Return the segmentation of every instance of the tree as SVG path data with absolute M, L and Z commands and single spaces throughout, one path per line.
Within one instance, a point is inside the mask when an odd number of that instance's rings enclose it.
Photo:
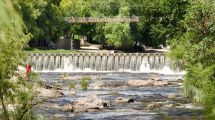
M 190 6 L 184 20 L 181 23 L 183 24 L 183 28 L 182 32 L 175 36 L 171 43 L 171 47 L 172 51 L 170 55 L 179 62 L 181 66 L 185 68 L 187 72 L 185 80 L 185 95 L 193 98 L 197 102 L 204 104 L 207 110 L 206 119 L 215 119 L 215 94 L 214 96 L 215 88 L 215 34 L 214 36 L 215 28 L 215 2 L 212 0 L 203 1 L 205 0 L 194 0 L 190 2 Z
M 72 24 L 70 29 L 73 34 L 83 35 L 87 36 L 91 36 L 93 40 L 103 45 L 104 46 L 108 46 L 113 47 L 118 49 L 122 49 L 126 48 L 128 49 L 132 47 L 134 43 L 130 33 L 130 27 L 129 23 L 123 23 L 111 24 L 107 23 L 105 24 L 99 23 L 97 24 Z M 79 1 L 69 0 L 62 0 L 60 4 L 61 7 L 65 16 L 70 17 L 70 16 L 79 17 L 102 17 L 119 16 L 117 17 L 124 16 L 129 16 L 129 6 L 128 2 L 122 1 L 113 1 L 115 0 L 107 1 L 102 1 L 100 2 L 92 1 L 92 5 L 89 1 L 83 1 L 77 0 Z
M 24 22 L 26 25 L 27 31 L 25 32 L 33 34 L 32 35 L 31 42 L 33 42 L 33 47 L 36 43 L 36 46 L 38 46 L 46 44 L 46 41 L 55 41 L 61 36 L 64 34 L 64 29 L 66 25 L 65 21 L 64 21 L 61 10 L 59 7 L 59 2 L 55 0 L 29 0 L 18 0 L 18 4 L 23 18 Z
M 10 120 L 11 119 L 17 119 L 22 120 L 33 119 L 33 117 L 31 113 L 31 109 L 33 105 L 34 95 L 35 95 L 32 89 L 33 86 L 32 86 L 31 82 L 24 81 L 23 77 L 17 75 L 15 71 L 16 71 L 18 65 L 20 65 L 23 61 L 23 54 L 22 50 L 23 48 L 26 44 L 28 39 L 29 39 L 29 35 L 24 35 L 23 30 L 24 24 L 17 11 L 17 4 L 14 2 L 7 0 L 1 0 L 0 3 L 0 15 L 2 18 L 0 22 L 0 64 L 0 78 L 0 106 L 1 104 L 0 111 L 0 119 Z
M 110 48 L 111 47 L 118 49 L 128 50 L 132 48 L 134 44 L 133 40 L 130 33 L 130 28 L 129 24 L 115 23 L 111 24 L 107 24 L 105 27 L 105 36 L 106 42 Z
M 93 11 L 92 13 L 89 3 L 90 2 L 79 0 L 62 0 L 60 3 L 60 8 L 63 12 L 63 17 L 88 17 L 92 16 Z M 95 24 L 67 24 L 68 27 L 64 29 L 66 29 L 72 33 L 74 35 L 90 36 L 92 36 L 93 30 L 94 32 Z
M 108 23 L 104 26 L 105 38 L 106 40 L 108 45 L 111 46 L 115 47 L 114 48 L 127 50 L 131 49 L 134 45 L 134 40 L 132 39 L 130 25 L 129 23 Z M 119 17 L 130 16 L 130 12 L 129 14 L 130 8 L 130 4 L 128 2 L 124 1 L 120 1 L 119 7 L 118 10 L 119 12 L 117 16 Z
M 169 40 L 173 37 L 181 30 L 180 21 L 184 19 L 184 15 L 186 14 L 188 4 L 187 0 L 156 0 L 150 1 L 152 0 L 134 0 L 130 2 L 132 5 L 136 5 L 131 7 L 131 15 L 134 14 L 138 16 L 141 16 L 141 19 L 139 23 L 130 25 L 133 32 L 132 32 L 134 37 L 136 41 L 139 41 L 148 46 L 156 48 L 160 45 L 163 44 L 163 45 L 167 45 L 168 41 Z

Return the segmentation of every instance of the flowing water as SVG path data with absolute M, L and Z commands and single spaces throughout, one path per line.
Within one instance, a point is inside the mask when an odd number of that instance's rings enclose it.
M 133 72 L 152 73 L 150 72 L 161 73 L 170 74 L 183 73 L 172 61 L 167 58 L 165 54 L 149 53 L 112 53 L 114 54 L 108 53 L 81 53 L 77 54 L 31 54 L 29 58 L 29 59 L 33 64 L 33 69 L 34 71 L 43 72 L 100 72 Z
M 47 99 L 43 104 L 35 108 L 35 113 L 42 117 L 40 119 L 50 119 L 69 120 L 73 119 L 98 120 L 164 120 L 169 118 L 179 120 L 183 119 L 190 120 L 194 119 L 194 113 L 199 115 L 199 111 L 192 107 L 186 107 L 191 105 L 189 100 L 182 97 L 182 85 L 184 76 L 184 72 L 180 70 L 163 54 L 89 54 L 32 54 L 29 61 L 33 62 L 33 70 L 38 72 L 41 80 L 45 82 L 46 85 L 53 86 L 58 86 L 58 91 L 62 93 L 62 95 L 57 97 Z M 94 94 L 100 97 L 104 100 L 113 101 L 118 97 L 129 98 L 133 99 L 134 103 L 118 104 L 114 104 L 109 107 L 105 108 L 100 111 L 76 113 L 69 111 L 63 111 L 62 106 L 69 104 L 73 104 L 78 98 L 85 97 Z M 169 84 L 164 86 L 155 86 L 151 85 L 143 86 L 136 86 L 128 85 L 128 82 L 134 80 L 149 80 L 151 79 L 156 79 L 164 81 L 168 81 Z M 81 90 L 80 82 L 83 76 L 86 76 L 90 77 L 88 90 L 86 91 Z M 76 89 L 70 89 L 68 85 L 72 82 L 76 82 Z M 163 104 L 161 106 L 153 108 L 148 108 L 155 103 Z M 67 76 L 69 79 L 62 79 L 62 76 Z

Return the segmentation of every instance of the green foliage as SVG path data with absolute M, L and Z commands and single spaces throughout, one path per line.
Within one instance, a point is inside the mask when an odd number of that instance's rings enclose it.
M 62 14 L 60 8 L 58 7 L 59 3 L 54 0 L 18 0 L 19 9 L 20 9 L 23 19 L 26 25 L 27 33 L 31 33 L 32 35 L 32 40 L 37 41 L 45 41 L 47 40 L 54 41 L 60 37 L 63 33 L 63 30 L 65 26 L 64 21 L 62 18 Z
M 106 42 L 108 46 L 111 46 L 118 49 L 127 49 L 127 50 L 133 47 L 134 46 L 134 42 L 131 35 L 131 30 L 129 23 L 108 23 L 103 27 L 105 36 Z M 130 8 L 129 3 L 123 0 L 120 2 L 119 3 L 119 7 L 117 13 L 118 11 L 118 17 L 125 16 L 130 16 L 129 9 L 130 11 Z M 111 16 L 115 13 L 113 12 Z M 109 4 L 110 6 L 112 5 L 110 4 Z
M 84 80 L 88 80 L 86 81 L 91 80 L 93 79 L 89 76 L 85 76 L 81 79 Z
M 62 0 L 60 3 L 60 7 L 61 7 L 65 16 L 71 16 L 80 17 L 84 16 L 101 17 L 115 16 L 119 17 L 136 15 L 141 17 L 140 23 L 117 23 L 109 24 L 111 23 L 97 24 L 89 24 L 85 25 L 81 24 L 75 24 L 71 25 L 71 32 L 74 34 L 78 34 L 82 35 L 91 36 L 93 40 L 105 46 L 111 47 L 119 49 L 129 49 L 133 47 L 135 42 L 139 41 L 147 46 L 157 47 L 161 44 L 166 45 L 166 41 L 171 39 L 177 34 L 181 32 L 181 26 L 180 21 L 184 19 L 184 15 L 186 14 L 188 4 L 188 0 L 153 0 L 155 1 L 147 0 L 128 0 L 130 1 L 122 0 L 96 1 L 92 1 L 88 0 L 84 1 L 79 0 L 73 1 L 75 0 Z
M 70 82 L 69 85 L 70 90 L 71 89 L 75 89 L 76 83 L 74 82 Z
M 80 83 L 82 88 L 82 90 L 87 91 L 89 84 L 89 80 L 91 80 L 91 77 L 87 76 L 86 76 L 82 78 Z
M 31 109 L 34 104 L 33 102 L 35 94 L 32 87 L 33 87 L 33 83 L 18 75 L 16 73 L 17 66 L 22 64 L 24 55 L 22 51 L 22 50 L 26 43 L 29 38 L 29 35 L 24 35 L 23 30 L 24 25 L 17 11 L 14 7 L 18 5 L 13 2 L 9 0 L 1 0 L 0 3 L 0 16 L 4 19 L 1 19 L 0 24 L 0 62 L 4 64 L 0 64 L 0 106 L 1 104 L 0 111 L 0 119 L 11 120 L 9 119 L 14 119 L 25 120 L 32 119 L 34 118 Z
M 105 27 L 105 38 L 107 39 L 106 43 L 110 46 L 112 46 L 119 49 L 119 48 L 124 49 L 131 49 L 129 48 L 133 47 L 134 43 L 132 39 L 131 34 L 129 34 L 130 32 L 130 26 L 127 24 L 117 23 L 119 24 L 114 23 L 116 24 L 112 23 L 114 24 L 107 24 Z
M 57 40 L 61 36 L 65 36 L 68 38 L 74 37 L 74 35 L 81 35 L 88 36 L 89 40 L 88 42 L 96 42 L 106 47 L 111 47 L 119 49 L 129 49 L 133 47 L 135 43 L 139 41 L 147 46 L 157 47 L 161 44 L 166 45 L 166 41 L 170 40 L 183 31 L 180 21 L 184 19 L 184 15 L 185 15 L 187 11 L 187 7 L 189 4 L 189 0 L 153 0 L 155 1 L 147 0 L 110 0 L 106 1 L 86 0 L 62 0 L 58 1 L 54 0 L 14 0 L 16 3 L 16 9 L 19 10 L 26 25 L 25 33 L 31 33 L 31 46 L 35 46 L 46 43 L 46 41 L 53 41 Z M 111 24 L 107 23 L 89 24 L 69 24 L 64 21 L 64 17 L 105 17 L 114 16 L 118 17 L 129 16 L 134 16 L 132 15 L 140 16 L 141 18 L 140 23 L 115 23 Z
M 63 0 L 61 1 L 59 6 L 63 13 L 62 13 L 64 17 L 72 17 L 70 16 L 77 17 L 84 17 L 82 16 L 88 17 L 92 15 L 92 12 L 88 3 L 88 2 L 80 0 Z M 66 28 L 66 29 L 70 31 L 73 35 L 81 35 L 90 36 L 92 33 L 94 29 L 95 25 L 93 24 L 73 24 L 71 25 L 67 25 L 70 27 Z
M 165 114 L 162 115 L 164 120 L 171 120 L 171 117 Z
M 135 0 L 137 1 L 132 1 L 136 4 L 140 5 L 140 7 L 131 9 L 134 14 L 140 16 L 142 16 L 140 23 L 132 25 L 133 35 L 134 36 L 136 41 L 140 41 L 147 46 L 158 47 L 159 44 L 167 45 L 166 41 L 172 39 L 177 33 L 181 31 L 180 27 L 181 29 L 180 21 L 183 20 L 187 10 L 188 0 L 153 0 L 155 1 L 147 0 Z
M 130 30 L 130 27 L 128 23 L 124 23 L 110 24 L 106 23 L 108 24 L 101 24 L 97 25 L 93 24 L 79 24 L 71 25 L 70 29 L 73 34 L 89 36 L 91 36 L 94 41 L 96 41 L 104 46 L 108 46 L 118 48 L 124 49 L 125 48 L 129 49 L 129 47 L 133 47 L 133 40 L 131 36 L 131 34 L 129 34 Z M 76 0 L 75 2 L 66 0 L 62 0 L 60 4 L 60 6 L 64 12 L 64 16 L 71 16 L 80 17 L 84 16 L 86 17 L 91 16 L 95 17 L 112 16 L 129 16 L 129 7 L 125 1 L 114 1 L 114 0 L 106 2 L 95 2 L 95 1 L 91 4 L 90 5 L 90 1 L 86 1 Z M 99 4 L 95 7 L 94 8 L 93 4 Z
M 25 33 L 31 33 L 31 46 L 35 46 L 46 43 L 46 41 L 55 41 L 61 36 L 71 37 L 71 32 L 73 35 L 81 35 L 88 36 L 92 43 L 92 40 L 105 46 L 113 47 L 119 49 L 129 49 L 133 47 L 135 42 L 139 41 L 147 46 L 151 46 L 156 47 L 161 44 L 165 45 L 167 40 L 171 39 L 177 34 L 181 32 L 180 20 L 183 20 L 187 10 L 188 0 L 153 0 L 155 1 L 147 0 L 110 0 L 106 1 L 84 0 L 62 0 L 58 1 L 54 0 L 14 0 L 14 3 L 16 3 L 16 10 L 20 11 L 25 25 Z M 64 21 L 64 17 L 72 17 L 70 16 L 79 17 L 104 17 L 115 16 L 119 17 L 128 16 L 134 16 L 132 15 L 141 16 L 141 19 L 139 23 L 115 23 L 111 24 L 107 23 L 91 24 L 69 24 Z
M 36 83 L 40 86 L 38 87 L 46 87 L 45 82 L 41 81 L 39 81 Z
M 182 66 L 182 67 L 186 68 L 187 72 L 185 80 L 185 95 L 194 98 L 195 101 L 203 103 L 207 109 L 206 115 L 206 119 L 210 119 L 215 118 L 214 108 L 215 104 L 215 97 L 214 93 L 215 89 L 215 48 L 215 38 L 214 34 L 215 30 L 215 2 L 212 0 L 205 1 L 201 0 L 190 1 L 190 6 L 184 20 L 181 22 L 183 25 L 184 31 L 177 35 L 171 43 L 171 50 L 172 48 L 171 56 L 179 62 Z

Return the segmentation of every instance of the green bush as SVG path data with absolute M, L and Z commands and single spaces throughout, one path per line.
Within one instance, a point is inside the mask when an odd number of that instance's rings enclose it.
M 185 19 L 181 22 L 183 26 L 184 31 L 182 32 L 172 40 L 171 45 L 172 50 L 171 52 L 171 56 L 178 61 L 187 72 L 185 79 L 185 88 L 184 86 L 185 96 L 192 97 L 194 101 L 204 105 L 206 109 L 205 114 L 205 119 L 215 119 L 215 94 L 214 96 L 215 90 L 215 34 L 214 36 L 215 30 L 215 1 L 211 0 L 206 1 L 200 0 L 195 0 L 190 2 L 190 6 L 187 14 L 185 15 Z
M 89 76 L 86 76 L 81 79 L 83 80 L 88 80 L 86 81 L 91 80 L 93 79 Z
M 75 89 L 76 83 L 72 81 L 72 82 L 69 83 L 69 89 Z
M 82 90 L 87 91 L 89 84 L 89 80 L 91 80 L 91 77 L 87 76 L 86 76 L 84 77 L 83 77 L 80 84 L 81 84 Z
M 23 29 L 23 22 L 15 8 L 12 7 L 17 5 L 13 1 L 7 0 L 1 0 L 0 3 L 0 15 L 2 19 L 1 18 L 0 25 L 0 64 L 0 78 L 0 119 L 7 120 L 30 120 L 35 119 L 34 115 L 32 113 L 32 107 L 37 104 L 34 98 L 36 94 L 36 93 L 33 89 L 34 83 L 31 78 L 33 76 L 29 76 L 27 80 L 23 75 L 18 75 L 16 71 L 18 65 L 22 65 L 24 57 L 22 50 L 25 46 L 29 38 L 29 36 L 24 34 Z M 12 110 L 8 107 L 11 106 L 14 108 Z

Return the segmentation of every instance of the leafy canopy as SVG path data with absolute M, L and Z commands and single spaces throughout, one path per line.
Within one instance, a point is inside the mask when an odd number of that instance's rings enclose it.
M 34 99 L 34 93 L 32 90 L 32 85 L 30 82 L 24 81 L 23 77 L 19 76 L 16 72 L 17 66 L 22 64 L 24 55 L 22 51 L 22 50 L 26 44 L 29 38 L 29 35 L 25 35 L 23 32 L 24 22 L 23 24 L 22 20 L 17 11 L 17 4 L 9 0 L 1 0 L 0 3 L 0 15 L 1 17 L 0 26 L 0 78 L 0 119 L 10 120 L 11 119 L 17 119 L 22 120 L 33 119 L 33 117 L 30 110 L 32 107 L 32 102 Z

